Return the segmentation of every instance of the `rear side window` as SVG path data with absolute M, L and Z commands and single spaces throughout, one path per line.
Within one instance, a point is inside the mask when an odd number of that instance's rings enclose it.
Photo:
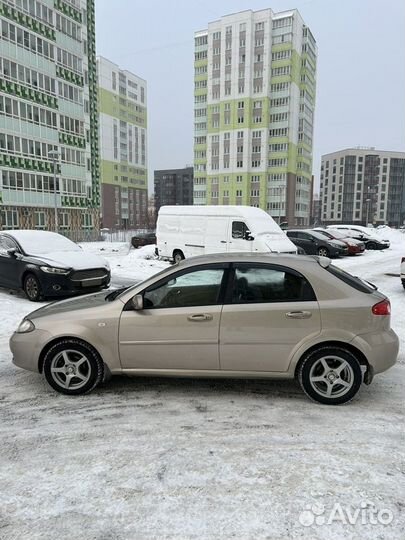
M 268 303 L 298 301 L 312 301 L 316 300 L 314 292 L 308 281 L 298 273 L 282 267 L 251 266 L 237 265 L 235 271 L 232 292 L 232 303 L 236 304 L 247 303 Z
M 370 294 L 376 290 L 376 287 L 375 287 L 358 277 L 354 276 L 343 270 L 333 265 L 330 265 L 324 269 L 348 285 L 359 291 Z

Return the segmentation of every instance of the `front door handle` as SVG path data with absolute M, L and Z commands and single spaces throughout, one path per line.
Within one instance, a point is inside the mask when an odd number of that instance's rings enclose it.
M 312 313 L 308 311 L 290 311 L 292 312 L 288 312 L 285 314 L 287 318 L 302 319 L 306 319 L 311 317 L 312 315 Z
M 208 321 L 213 319 L 213 316 L 209 314 L 194 314 L 196 315 L 191 315 L 187 317 L 188 320 L 194 322 L 199 322 Z

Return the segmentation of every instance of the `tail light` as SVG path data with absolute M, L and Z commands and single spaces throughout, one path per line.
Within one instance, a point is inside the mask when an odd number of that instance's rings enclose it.
M 384 300 L 376 304 L 372 307 L 372 313 L 375 315 L 390 315 L 391 313 L 391 308 L 390 301 L 387 299 Z

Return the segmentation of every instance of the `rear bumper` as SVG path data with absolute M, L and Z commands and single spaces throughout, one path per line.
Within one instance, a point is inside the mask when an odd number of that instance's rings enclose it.
M 378 374 L 387 370 L 395 364 L 397 359 L 399 348 L 399 342 L 398 337 L 394 331 L 391 329 L 387 331 L 376 333 L 369 333 L 356 336 L 351 343 L 353 345 L 363 352 L 372 368 L 374 374 Z

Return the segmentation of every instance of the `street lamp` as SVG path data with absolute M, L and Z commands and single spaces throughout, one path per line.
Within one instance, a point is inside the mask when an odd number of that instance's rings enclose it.
M 369 204 L 371 200 L 372 199 L 368 198 L 366 200 L 366 227 L 368 227 L 369 208 Z
M 52 161 L 53 165 L 54 181 L 54 219 L 55 223 L 54 225 L 55 231 L 57 234 L 58 230 L 58 224 L 57 203 L 57 198 L 56 177 L 56 165 L 57 161 L 59 161 L 60 154 L 57 150 L 53 150 L 48 153 L 48 157 L 53 160 Z
M 285 186 L 279 186 L 279 211 L 278 222 L 279 226 L 281 222 L 281 211 L 282 195 L 285 188 Z

